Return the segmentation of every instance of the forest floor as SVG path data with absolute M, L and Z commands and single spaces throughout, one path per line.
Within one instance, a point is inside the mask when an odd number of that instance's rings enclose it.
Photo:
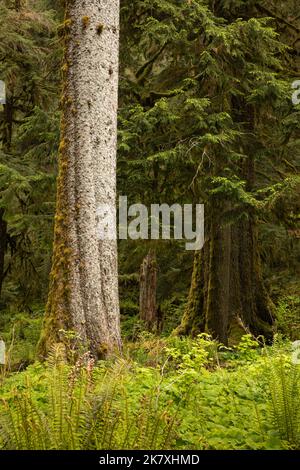
M 62 346 L 57 345 L 46 363 L 34 362 L 21 371 L 3 370 L 0 380 L 0 449 L 223 449 L 298 449 L 300 442 L 299 409 L 300 397 L 299 365 L 293 364 L 292 343 L 277 334 L 273 346 L 264 346 L 248 335 L 244 336 L 238 346 L 229 349 L 219 345 L 206 335 L 201 335 L 194 339 L 173 337 L 159 338 L 144 331 L 136 342 L 125 342 L 124 354 L 107 362 L 101 361 L 95 364 L 84 351 L 80 355 L 70 348 L 67 362 Z M 34 338 L 34 330 L 37 325 L 33 323 L 31 333 Z

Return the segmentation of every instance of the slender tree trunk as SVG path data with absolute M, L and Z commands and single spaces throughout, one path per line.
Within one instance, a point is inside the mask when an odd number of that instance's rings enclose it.
M 148 329 L 152 330 L 157 327 L 157 307 L 156 303 L 157 283 L 157 266 L 156 255 L 154 250 L 150 250 L 148 254 L 144 259 L 141 266 L 140 275 L 140 317 L 145 323 Z
M 62 341 L 60 330 L 75 330 L 95 357 L 104 357 L 121 347 L 119 315 L 116 226 L 111 227 L 111 240 L 100 240 L 97 211 L 103 204 L 115 208 L 116 200 L 116 160 L 119 24 L 119 0 L 66 0 L 65 37 L 64 89 L 62 99 L 63 114 L 62 123 L 62 138 L 60 147 L 57 203 L 53 263 L 45 324 L 40 343 L 40 352 L 45 355 L 52 343 Z
M 4 261 L 7 243 L 7 223 L 3 218 L 4 213 L 4 209 L 0 209 L 0 297 L 1 295 L 2 287 L 5 275 L 4 274 Z

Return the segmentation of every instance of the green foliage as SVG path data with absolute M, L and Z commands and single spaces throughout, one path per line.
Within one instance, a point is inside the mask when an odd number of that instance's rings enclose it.
M 166 299 L 162 302 L 161 307 L 163 318 L 163 330 L 162 332 L 164 336 L 171 334 L 179 324 L 183 315 L 186 303 L 186 298 L 183 296 L 179 296 L 175 294 L 168 299 Z
M 0 328 L 0 336 L 5 342 L 7 346 L 7 357 L 6 370 L 10 371 L 15 370 L 21 370 L 36 360 L 36 347 L 39 339 L 42 326 L 43 315 L 43 311 L 36 308 L 34 312 L 28 313 L 29 312 L 14 314 L 9 311 L 1 313 Z
M 95 367 L 93 362 L 88 356 L 84 356 L 72 367 L 67 366 L 63 359 L 63 352 L 56 348 L 45 366 L 38 364 L 29 368 L 26 376 L 18 378 L 13 392 L 5 392 L 0 414 L 0 448 L 9 449 L 30 449 L 39 450 L 54 449 L 75 450 L 98 449 L 140 449 L 151 448 L 164 449 L 169 448 L 174 440 L 175 433 L 173 429 L 177 423 L 175 414 L 171 415 L 163 393 L 159 391 L 157 381 L 151 372 L 134 366 L 134 376 L 130 369 L 130 365 L 120 360 L 111 368 L 106 369 L 102 366 Z M 134 386 L 131 382 L 133 375 L 136 380 Z
M 164 318 L 162 337 L 146 332 L 138 318 L 139 266 L 149 247 L 146 242 L 120 242 L 120 283 L 122 332 L 125 339 L 124 358 L 105 364 L 94 364 L 86 354 L 75 352 L 76 332 L 62 332 L 69 347 L 68 358 L 58 346 L 46 364 L 33 363 L 42 320 L 43 308 L 31 310 L 32 302 L 45 303 L 50 265 L 55 191 L 56 156 L 59 139 L 59 105 L 61 44 L 57 37 L 64 6 L 60 0 L 23 1 L 20 12 L 10 0 L 0 5 L 0 78 L 7 84 L 7 106 L 0 108 L 0 211 L 8 225 L 5 243 L 4 283 L 1 295 L 0 332 L 8 347 L 8 362 L 0 376 L 0 448 L 7 449 L 273 449 L 300 448 L 299 366 L 291 364 L 290 345 L 286 339 L 264 348 L 250 335 L 245 335 L 237 346 L 227 349 L 204 334 L 194 338 L 168 337 L 183 316 L 192 267 L 192 254 L 181 250 L 181 243 L 162 242 L 155 245 L 159 266 L 157 299 Z M 295 25 L 299 22 L 294 13 L 299 6 L 297 1 L 195 0 L 123 0 L 121 7 L 121 59 L 118 158 L 118 180 L 120 193 L 128 195 L 129 202 L 205 202 L 210 225 L 210 211 L 220 207 L 218 224 L 232 224 L 254 212 L 260 227 L 259 243 L 269 289 L 277 302 L 276 328 L 284 337 L 294 340 L 300 339 L 299 306 L 299 242 L 293 234 L 299 229 L 299 107 L 292 107 L 290 83 L 299 75 L 296 32 L 287 25 L 292 16 Z M 102 34 L 103 26 L 99 24 L 95 33 Z M 88 26 L 88 17 L 84 17 L 83 26 Z
M 7 231 L 1 251 L 5 253 L 4 268 L 0 275 L 5 280 L 1 300 L 1 305 L 8 306 L 17 305 L 19 309 L 27 308 L 33 302 L 45 300 L 50 265 L 55 194 L 55 166 L 59 135 L 58 90 L 59 73 L 58 72 L 61 53 L 61 48 L 56 41 L 56 15 L 53 11 L 46 11 L 45 6 L 51 7 L 50 2 L 21 2 L 19 9 L 16 2 L 2 2 L 0 7 L 1 37 L 0 51 L 1 55 L 0 77 L 6 84 L 6 104 L 0 108 L 0 208 L 4 211 L 3 218 L 7 224 Z
M 122 301 L 120 307 L 121 315 L 128 316 L 132 317 L 137 315 L 139 311 L 139 306 L 130 299 L 126 299 L 128 300 Z
M 239 354 L 239 357 L 248 361 L 254 360 L 257 356 L 257 349 L 259 345 L 258 341 L 253 338 L 252 335 L 248 334 L 242 337 L 240 342 L 235 348 Z
M 283 297 L 279 300 L 276 313 L 276 322 L 278 330 L 287 337 L 293 340 L 298 340 L 300 337 L 300 297 L 296 295 L 291 295 Z
M 272 295 L 277 287 L 281 292 L 292 282 L 300 289 L 290 266 L 298 270 L 299 244 L 289 236 L 288 230 L 298 228 L 299 200 L 298 178 L 299 166 L 299 110 L 291 104 L 291 81 L 295 74 L 296 38 L 292 39 L 291 30 L 283 32 L 284 24 L 271 19 L 272 15 L 262 9 L 260 4 L 271 3 L 270 13 L 280 10 L 282 18 L 288 18 L 297 4 L 292 0 L 275 6 L 270 2 L 227 0 L 217 2 L 197 0 L 181 3 L 175 0 L 147 0 L 146 2 L 124 1 L 121 8 L 122 41 L 121 46 L 123 61 L 121 65 L 118 164 L 119 191 L 129 196 L 130 202 L 204 202 L 206 207 L 206 226 L 209 231 L 210 215 L 214 210 L 220 225 L 237 224 L 239 219 L 255 215 L 261 233 L 260 248 L 265 266 L 264 274 Z M 161 302 L 169 302 L 175 292 L 187 296 L 188 280 L 175 278 L 173 283 L 168 284 L 163 272 L 159 272 L 159 290 L 165 292 Z M 122 271 L 130 261 L 132 272 L 138 269 L 143 245 L 120 244 Z M 182 268 L 189 270 L 189 259 L 180 258 L 181 245 L 176 243 L 177 253 L 165 243 L 165 251 L 175 266 L 179 261 Z M 158 265 L 164 269 L 165 258 L 158 253 Z M 168 267 L 168 277 L 176 266 Z
M 276 449 L 299 448 L 299 366 L 291 365 L 290 344 L 278 341 L 274 346 L 262 349 L 250 358 L 249 353 L 258 344 L 247 335 L 229 360 L 229 355 L 207 336 L 203 335 L 193 340 L 186 338 L 182 340 L 177 337 L 161 340 L 148 333 L 134 349 L 126 351 L 136 358 L 117 359 L 108 363 L 94 363 L 87 354 L 81 355 L 72 366 L 66 363 L 64 350 L 57 346 L 53 351 L 46 364 L 35 363 L 24 372 L 2 377 L 0 413 L 0 448 L 7 449 L 144 449 Z M 152 351 L 152 364 L 149 357 L 147 365 L 143 351 Z
M 128 315 L 121 313 L 121 320 L 121 325 L 122 335 L 126 341 L 134 341 L 138 339 L 141 333 L 145 330 L 145 326 L 144 322 L 142 322 L 137 314 L 139 308 L 137 305 L 127 301 L 125 305 L 127 310 L 128 307 L 131 313 Z M 124 307 L 124 302 L 121 306 L 121 312 Z
M 300 381 L 300 372 L 299 365 L 291 364 L 291 358 L 281 353 L 278 357 L 273 357 L 267 361 L 268 365 L 266 369 L 266 375 L 268 382 L 271 398 L 269 404 L 270 411 L 275 428 L 278 430 L 281 440 L 286 443 L 287 447 L 299 449 L 300 443 Z

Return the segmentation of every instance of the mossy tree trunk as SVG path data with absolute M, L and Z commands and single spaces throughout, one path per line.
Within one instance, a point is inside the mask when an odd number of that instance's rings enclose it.
M 152 248 L 144 259 L 141 265 L 140 274 L 140 317 L 145 323 L 148 329 L 152 330 L 157 327 L 158 318 L 157 317 L 157 312 L 158 312 L 156 303 L 157 289 L 157 265 L 156 254 Z
M 41 355 L 46 355 L 53 343 L 64 341 L 60 330 L 73 330 L 79 335 L 81 342 L 87 346 L 95 357 L 104 357 L 121 348 L 119 316 L 116 227 L 114 222 L 110 229 L 110 239 L 102 240 L 99 234 L 99 208 L 107 205 L 114 210 L 116 202 L 116 153 L 118 89 L 119 9 L 119 0 L 71 0 L 66 2 L 65 33 L 64 86 L 62 101 L 63 114 L 61 129 L 61 138 L 53 262 L 45 323 L 39 346 Z

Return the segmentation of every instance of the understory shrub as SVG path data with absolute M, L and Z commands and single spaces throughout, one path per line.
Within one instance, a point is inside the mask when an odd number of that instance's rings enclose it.
M 299 366 L 291 363 L 291 344 L 278 337 L 272 347 L 259 347 L 256 340 L 246 335 L 235 349 L 225 348 L 215 342 L 207 335 L 201 335 L 195 339 L 174 337 L 157 340 L 154 335 L 144 333 L 139 346 L 127 347 L 124 357 L 106 362 L 94 363 L 87 353 L 82 354 L 73 365 L 67 364 L 61 347 L 55 347 L 46 364 L 36 363 L 28 367 L 26 371 L 2 376 L 0 392 L 0 449 L 172 449 L 300 449 Z

